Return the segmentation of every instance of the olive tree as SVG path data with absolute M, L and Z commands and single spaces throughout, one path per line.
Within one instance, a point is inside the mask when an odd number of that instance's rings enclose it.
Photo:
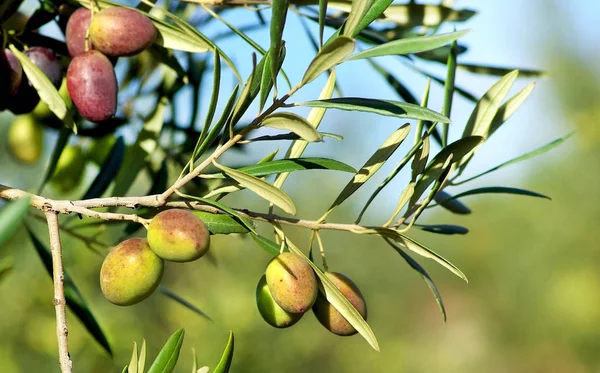
M 394 3 L 390 0 L 317 1 L 281 0 L 203 0 L 110 2 L 105 0 L 44 0 L 30 18 L 17 11 L 23 0 L 4 0 L 0 6 L 2 45 L 0 56 L 0 109 L 15 113 L 7 139 L 12 156 L 27 165 L 38 161 L 45 133 L 55 133 L 56 140 L 35 193 L 23 190 L 33 186 L 0 185 L 0 198 L 11 201 L 0 211 L 0 245 L 23 223 L 29 230 L 28 218 L 47 221 L 49 241 L 29 231 L 30 238 L 53 279 L 59 362 L 63 373 L 78 367 L 69 357 L 66 312 L 72 312 L 101 346 L 110 352 L 110 344 L 62 262 L 61 235 L 68 234 L 93 246 L 93 237 L 68 227 L 75 216 L 90 226 L 114 225 L 123 233 L 114 239 L 112 250 L 98 252 L 105 257 L 99 283 L 107 300 L 121 306 L 141 302 L 155 290 L 203 316 L 203 312 L 174 292 L 160 285 L 164 261 L 195 261 L 209 251 L 210 235 L 229 234 L 246 235 L 273 257 L 257 289 L 258 308 L 265 321 L 276 327 L 290 327 L 312 308 L 322 325 L 338 335 L 358 334 L 376 351 L 380 347 L 366 319 L 366 305 L 358 286 L 345 275 L 329 272 L 320 232 L 327 230 L 379 237 L 428 283 L 445 321 L 446 315 L 443 300 L 433 281 L 417 259 L 431 259 L 465 281 L 466 275 L 449 261 L 410 236 L 414 228 L 437 234 L 467 234 L 467 228 L 451 224 L 428 225 L 417 222 L 427 208 L 442 208 L 459 215 L 472 212 L 461 200 L 470 195 L 502 193 L 548 198 L 536 192 L 504 186 L 491 186 L 452 192 L 453 187 L 467 184 L 499 169 L 543 153 L 565 141 L 566 136 L 516 158 L 501 161 L 486 171 L 469 177 L 463 175 L 479 149 L 511 117 L 532 92 L 535 83 L 530 83 L 513 95 L 508 94 L 517 79 L 541 76 L 540 71 L 460 63 L 461 55 L 467 49 L 460 39 L 470 31 L 463 25 L 477 12 L 452 6 L 452 0 L 440 4 Z M 322 150 L 331 141 L 344 141 L 340 135 L 318 131 L 326 111 L 350 111 L 397 118 L 400 123 L 357 170 L 340 159 L 303 156 L 308 145 Z M 348 182 L 315 221 L 296 216 L 296 205 L 283 188 L 289 174 L 305 170 L 324 173 L 347 173 Z M 397 97 L 350 97 L 343 94 L 344 82 L 336 78 L 337 66 L 358 62 L 377 73 L 397 93 Z M 293 31 L 294 36 L 309 38 L 311 61 L 293 82 L 286 73 L 286 49 L 293 48 L 297 38 L 283 39 L 291 16 L 299 18 L 302 28 Z M 400 174 L 408 178 L 391 210 L 379 212 L 378 224 L 364 224 L 362 217 L 377 196 Z M 241 146 L 260 153 L 260 144 L 271 141 L 287 142 L 286 154 L 264 154 L 257 163 L 225 162 L 222 156 Z M 173 333 L 148 371 L 171 372 L 176 364 L 183 338 L 183 329 Z M 420 99 L 379 57 L 396 58 L 415 73 L 428 78 Z M 475 97 L 456 80 L 457 69 L 499 77 L 483 96 Z M 372 190 L 358 216 L 333 222 L 329 215 L 362 187 Z M 223 198 L 246 189 L 266 200 L 262 210 L 230 205 Z M 454 97 L 458 95 L 475 104 L 466 123 L 451 122 Z M 237 38 L 255 51 L 245 57 L 219 47 L 224 38 Z M 98 173 L 83 193 L 73 197 L 73 191 L 87 182 L 81 178 L 86 163 L 97 163 Z M 126 372 L 143 372 L 145 359 L 145 343 L 139 353 L 135 347 Z M 222 357 L 214 372 L 228 372 L 233 356 L 233 332 Z M 379 186 L 367 183 L 391 159 L 398 163 Z M 131 193 L 131 185 L 142 172 L 152 180 L 143 195 Z M 309 244 L 294 243 L 285 232 L 290 225 L 305 230 Z M 307 101 L 297 101 L 294 95 L 308 85 L 319 86 L 320 94 Z M 239 25 L 223 19 L 233 11 L 246 13 L 255 22 Z M 442 86 L 441 108 L 430 108 L 430 85 Z M 252 30 L 268 29 L 269 45 L 262 45 L 249 36 Z M 424 62 L 445 66 L 446 74 L 440 78 L 423 69 Z M 63 35 L 46 35 L 39 28 L 55 21 Z M 393 158 L 402 143 L 413 143 L 405 154 Z M 211 33 L 212 25 L 219 23 L 227 32 Z M 222 83 L 227 75 L 237 83 L 229 88 Z M 184 124 L 178 114 L 181 110 L 189 116 Z M 308 115 L 299 115 L 297 108 L 308 108 Z M 207 371 L 193 362 L 193 372 Z M 49 199 L 47 186 L 58 197 Z M 240 66 L 252 71 L 242 76 Z M 362 127 L 365 136 L 373 129 Z M 452 24 L 455 31 L 444 32 Z

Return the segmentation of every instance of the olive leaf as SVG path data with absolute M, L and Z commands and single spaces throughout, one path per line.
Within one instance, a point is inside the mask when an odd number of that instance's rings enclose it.
M 280 113 L 275 113 L 268 116 L 262 121 L 261 126 L 267 127 L 292 131 L 298 135 L 303 139 L 311 142 L 322 141 L 322 136 L 303 118 L 297 114 L 286 112 L 278 112 Z

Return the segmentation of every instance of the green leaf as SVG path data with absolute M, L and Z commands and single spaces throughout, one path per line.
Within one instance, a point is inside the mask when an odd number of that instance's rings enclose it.
M 335 39 L 323 47 L 312 61 L 305 73 L 301 82 L 304 86 L 318 77 L 324 72 L 333 68 L 343 61 L 344 59 L 354 51 L 355 45 L 355 41 L 348 37 L 341 36 Z
M 294 141 L 290 146 L 286 154 L 285 158 L 299 158 L 302 154 L 308 145 L 308 142 L 304 141 Z M 316 130 L 319 126 L 327 108 L 313 108 L 310 112 L 307 118 L 307 122 Z M 326 99 L 331 98 L 334 90 L 336 78 L 336 73 L 333 69 L 323 89 L 320 94 L 319 99 Z M 281 188 L 283 184 L 289 175 L 289 173 L 283 173 L 278 175 L 274 183 L 275 187 Z
M 355 111 L 368 112 L 386 116 L 414 119 L 429 120 L 433 122 L 450 123 L 448 118 L 436 112 L 418 105 L 389 100 L 374 99 L 355 97 L 345 97 L 339 98 L 323 99 L 305 102 L 295 103 L 294 106 L 303 106 L 325 108 L 330 108 L 348 111 Z
M 67 306 L 83 324 L 86 329 L 99 344 L 112 356 L 112 351 L 107 339 L 86 302 L 69 273 L 65 269 L 64 274 L 64 292 Z M 31 229 L 27 227 L 28 232 L 35 249 L 41 260 L 48 274 L 53 277 L 52 255 L 50 251 L 33 233 Z
M 46 169 L 44 177 L 42 182 L 38 190 L 38 194 L 40 194 L 46 184 L 52 177 L 56 168 L 56 166 L 61 155 L 63 150 L 67 144 L 71 134 L 73 132 L 66 128 L 61 128 L 60 132 L 50 158 L 50 161 Z
M 471 72 L 477 74 L 482 74 L 496 76 L 503 76 L 515 70 L 519 70 L 519 76 L 523 78 L 529 78 L 542 77 L 546 76 L 546 72 L 539 70 L 526 69 L 518 68 L 512 68 L 492 66 L 487 65 L 471 64 L 461 63 L 456 66 L 463 70 Z
M 442 114 L 450 118 L 455 88 L 455 82 L 457 58 L 457 42 L 453 41 L 451 45 L 447 60 L 447 71 L 446 80 L 444 86 L 444 98 L 442 110 Z M 443 141 L 441 145 L 446 147 L 448 139 L 448 124 L 442 124 L 442 135 Z
M 359 33 L 380 17 L 390 6 L 393 0 L 374 0 L 369 8 L 364 15 L 360 20 L 358 25 L 352 34 L 352 37 L 357 37 Z
M 375 174 L 391 156 L 407 136 L 410 130 L 410 125 L 407 123 L 402 126 L 389 136 L 386 140 L 360 169 L 340 193 L 328 210 L 325 215 L 332 211 L 336 207 L 342 203 Z
M 318 17 L 319 27 L 319 45 L 322 46 L 323 44 L 323 36 L 325 24 L 327 13 L 328 0 L 319 0 L 319 13 Z
M 267 141 L 290 140 L 300 140 L 305 143 L 308 143 L 300 138 L 301 137 L 294 133 L 290 132 L 286 133 L 274 135 L 267 135 L 254 137 L 239 141 L 238 143 L 243 144 L 262 141 Z M 321 137 L 327 137 L 332 138 L 338 140 L 343 140 L 343 136 L 335 134 L 323 132 L 318 132 Z
M 223 214 L 216 214 L 200 211 L 193 211 L 193 214 L 199 217 L 207 226 L 211 234 L 244 234 L 250 232 L 245 226 L 229 215 Z M 252 225 L 252 222 L 248 219 L 242 218 L 246 221 L 246 225 Z
M 446 209 L 451 212 L 458 214 L 470 214 L 471 210 L 465 205 L 461 202 L 457 200 L 452 198 L 450 194 L 442 190 L 435 195 L 434 199 L 438 204 Z
M 245 173 L 219 164 L 213 161 L 213 164 L 220 169 L 228 176 L 235 180 L 241 185 L 246 188 L 249 189 L 261 197 L 267 200 L 291 214 L 296 214 L 296 208 L 292 200 L 286 193 L 263 180 Z
M 219 363 L 214 369 L 213 373 L 228 373 L 232 362 L 234 350 L 234 335 L 232 331 L 230 331 L 228 341 Z
M 30 201 L 30 197 L 24 197 L 10 202 L 0 210 L 0 247 L 6 243 L 13 235 L 21 224 L 27 213 L 29 208 Z
M 356 309 L 323 272 L 311 261 L 305 256 L 303 252 L 296 247 L 292 242 L 286 239 L 289 250 L 305 259 L 311 266 L 316 274 L 318 276 L 323 287 L 320 291 L 323 292 L 327 300 L 360 334 L 370 345 L 373 349 L 379 352 L 379 346 L 376 338 L 373 332 L 367 323 Z
M 280 251 L 280 245 L 277 245 L 276 243 L 269 239 L 257 234 L 252 234 L 251 236 L 256 243 L 262 248 L 270 254 L 274 255 L 278 255 Z
M 438 234 L 451 235 L 458 234 L 463 235 L 468 233 L 470 231 L 466 228 L 461 226 L 448 224 L 443 224 L 423 225 L 415 224 L 414 226 L 424 231 Z
M 270 92 L 273 86 L 273 79 L 272 72 L 271 68 L 263 69 L 260 83 L 259 98 L 259 112 L 263 112 L 262 111 L 267 101 Z M 272 62 L 271 59 L 271 54 L 269 51 L 265 56 L 265 66 L 270 67 Z
M 200 202 L 217 208 L 227 213 L 234 218 L 239 222 L 244 225 L 247 229 L 254 233 L 256 233 L 255 229 L 253 225 L 248 223 L 247 219 L 241 217 L 238 212 L 228 206 L 216 201 L 204 198 L 188 195 L 182 193 L 178 193 L 182 196 L 189 199 L 195 200 Z
M 445 323 L 447 317 L 444 305 L 442 299 L 441 295 L 439 291 L 430 276 L 420 264 L 406 253 L 399 247 L 389 240 L 385 239 L 387 243 L 396 250 L 409 265 L 412 268 L 421 275 L 430 289 L 442 314 Z
M 21 64 L 24 72 L 29 80 L 36 90 L 41 100 L 47 104 L 49 108 L 68 128 L 72 128 L 74 133 L 77 133 L 77 129 L 74 121 L 70 114 L 64 101 L 57 90 L 44 72 L 37 67 L 27 56 L 18 50 L 12 43 L 9 47 L 10 49 Z
M 343 36 L 350 36 L 354 35 L 359 25 L 373 2 L 373 0 L 352 0 L 351 10 L 350 11 L 347 19 L 344 25 Z
M 139 359 L 137 363 L 138 367 L 138 372 L 140 373 L 144 373 L 146 357 L 146 352 L 147 350 L 146 345 L 146 341 L 147 340 L 143 339 L 142 345 L 140 350 Z
M 415 203 L 432 183 L 439 178 L 440 175 L 443 171 L 443 167 L 448 157 L 452 155 L 452 160 L 451 165 L 457 164 L 464 156 L 470 152 L 482 142 L 484 138 L 480 136 L 470 136 L 458 140 L 450 144 L 444 148 L 435 156 L 427 167 L 416 185 L 414 194 L 411 200 L 411 206 Z
M 192 350 L 192 373 L 198 373 L 198 364 L 197 360 L 196 351 L 193 347 Z
M 535 86 L 535 81 L 527 85 L 516 94 L 506 101 L 498 110 L 491 123 L 486 137 L 490 136 L 505 122 L 509 119 L 524 102 L 529 96 L 533 90 Z
M 182 305 L 190 310 L 203 317 L 211 321 L 213 320 L 205 313 L 193 304 L 177 294 L 166 288 L 159 286 L 158 289 L 162 294 Z
M 303 118 L 297 114 L 286 112 L 282 112 L 278 113 L 275 113 L 268 116 L 262 121 L 261 125 L 267 127 L 279 129 L 288 130 L 295 133 L 305 140 L 311 142 L 322 141 L 322 136 Z
M 452 42 L 467 34 L 471 30 L 463 30 L 450 33 L 441 34 L 430 36 L 424 36 L 399 39 L 380 45 L 371 48 L 357 53 L 346 59 L 348 60 L 356 60 L 366 58 L 370 58 L 391 55 L 404 55 L 434 49 Z
M 271 64 L 270 64 L 273 83 L 276 91 L 277 89 L 277 84 L 276 80 L 281 64 L 280 57 L 280 52 L 282 45 L 282 39 L 288 8 L 288 0 L 274 0 L 271 2 L 272 14 L 270 25 L 270 46 L 269 51 Z
M 475 135 L 487 137 L 490 126 L 502 102 L 508 93 L 519 73 L 517 69 L 506 75 L 495 83 L 482 97 L 474 108 L 463 133 L 463 137 L 471 135 Z
M 509 194 L 529 196 L 536 197 L 544 198 L 550 200 L 551 198 L 542 194 L 535 192 L 523 189 L 508 187 L 483 187 L 470 190 L 457 194 L 439 202 L 440 204 L 445 202 L 454 200 L 458 198 L 474 195 L 491 193 L 496 194 Z
M 275 160 L 261 164 L 246 166 L 238 170 L 254 176 L 265 176 L 278 173 L 297 171 L 318 169 L 329 170 L 333 170 L 356 173 L 357 171 L 352 167 L 342 162 L 326 158 L 287 158 L 289 159 Z
M 138 174 L 137 172 L 131 172 L 131 170 L 141 170 L 154 154 L 158 147 L 158 138 L 162 129 L 168 101 L 167 97 L 161 97 L 158 102 L 153 112 L 144 125 L 138 136 L 134 145 L 127 148 L 123 163 L 127 167 L 122 167 L 116 176 L 112 194 L 118 196 L 124 196 L 133 184 Z
M 83 197 L 83 199 L 90 199 L 100 197 L 108 188 L 120 169 L 124 159 L 125 149 L 125 144 L 123 138 L 119 137 L 111 149 L 108 157 L 104 161 L 98 174 Z
M 391 216 L 385 224 L 384 227 L 387 227 L 392 224 L 393 221 L 400 212 L 408 202 L 412 196 L 414 192 L 414 188 L 415 184 L 414 181 L 408 184 L 401 194 L 396 208 Z M 361 212 L 358 217 L 355 223 L 358 224 L 367 208 L 372 200 L 371 198 Z
M 418 176 L 423 173 L 427 165 L 427 161 L 429 156 L 430 148 L 429 136 L 425 135 L 422 139 L 422 146 L 418 148 L 411 164 L 412 172 L 412 176 L 411 180 L 416 181 Z
M 456 185 L 463 184 L 473 180 L 497 170 L 502 168 L 528 159 L 542 154 L 560 145 L 573 135 L 576 132 L 572 132 L 567 135 L 563 137 L 557 139 L 547 144 L 532 151 L 512 159 L 494 167 L 486 171 L 455 184 Z
M 217 51 L 214 55 L 213 66 L 214 64 L 213 79 L 212 90 L 211 95 L 211 99 L 202 130 L 200 135 L 195 146 L 192 158 L 192 165 L 198 155 L 199 149 L 209 132 L 210 126 L 214 117 L 214 116 L 218 102 L 220 88 L 221 74 L 221 61 L 220 56 Z M 200 89 L 200 84 L 198 86 Z
M 134 343 L 133 350 L 132 354 L 128 367 L 127 373 L 138 373 L 138 364 L 137 366 L 138 361 L 137 350 L 137 345 L 135 341 Z M 142 372 L 139 373 L 143 373 L 143 370 Z
M 148 373 L 171 373 L 174 369 L 177 362 L 184 337 L 184 329 L 180 329 L 173 334 L 172 334 L 159 353 L 149 370 Z
M 419 26 L 432 27 L 436 27 L 445 22 L 465 22 L 478 12 L 468 9 L 453 9 L 447 6 L 430 4 L 419 4 L 411 2 L 408 4 L 396 4 L 392 5 L 385 10 L 382 21 L 395 23 L 395 24 L 404 28 L 411 28 Z
M 409 237 L 399 233 L 400 234 L 394 238 L 394 242 L 395 241 L 402 246 L 426 258 L 431 259 L 437 262 L 444 267 L 466 282 L 468 282 L 467 278 L 461 270 L 444 258 L 438 254 L 426 247 L 422 244 Z

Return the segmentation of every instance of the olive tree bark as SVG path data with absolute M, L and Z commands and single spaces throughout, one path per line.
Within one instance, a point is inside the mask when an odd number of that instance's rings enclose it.
M 60 369 L 64 373 L 72 373 L 72 362 L 70 359 L 68 348 L 68 330 L 66 318 L 66 313 L 65 309 L 66 303 L 64 292 L 64 272 L 62 260 L 62 252 L 58 221 L 58 213 L 52 210 L 44 210 L 48 225 L 53 267 L 53 275 L 54 295 L 53 302 L 55 306 L 56 318 L 56 331 L 58 343 Z

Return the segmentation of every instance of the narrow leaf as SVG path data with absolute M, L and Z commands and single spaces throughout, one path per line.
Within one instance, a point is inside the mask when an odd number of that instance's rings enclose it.
M 422 36 L 395 40 L 357 53 L 346 59 L 348 60 L 354 60 L 384 56 L 389 55 L 404 55 L 434 49 L 452 42 L 467 34 L 471 30 L 463 30 L 450 33 L 441 34 L 430 36 Z
M 369 8 L 364 15 L 360 20 L 357 26 L 352 34 L 352 37 L 357 37 L 359 33 L 380 17 L 390 6 L 393 0 L 374 0 Z
M 304 85 L 309 83 L 318 77 L 324 72 L 333 68 L 343 61 L 344 59 L 354 51 L 355 45 L 355 41 L 348 37 L 341 36 L 335 39 L 323 47 L 312 61 L 305 73 L 301 83 Z
M 444 86 L 444 98 L 442 110 L 442 114 L 450 118 L 454 94 L 455 88 L 455 82 L 457 58 L 457 42 L 453 41 L 451 45 L 447 60 L 447 71 L 446 80 Z M 448 139 L 448 124 L 442 124 L 442 135 L 443 141 L 441 145 L 446 147 Z
M 14 234 L 20 226 L 28 211 L 29 207 L 30 199 L 29 197 L 25 197 L 10 202 L 0 210 L 0 247 L 6 243 Z
M 453 199 L 450 194 L 442 190 L 435 195 L 434 199 L 438 204 L 446 209 L 451 212 L 458 214 L 470 214 L 471 210 L 465 205 L 461 202 L 456 199 Z
M 463 235 L 468 233 L 470 231 L 466 228 L 458 225 L 443 224 L 423 225 L 415 224 L 414 226 L 424 231 L 438 234 L 451 235 L 458 234 Z
M 319 13 L 318 17 L 319 29 L 319 46 L 323 46 L 323 36 L 325 24 L 325 20 L 327 15 L 327 10 L 328 0 L 319 0 Z
M 219 363 L 215 368 L 213 373 L 228 373 L 232 362 L 234 350 L 234 335 L 232 331 L 230 331 L 228 341 Z
M 502 163 L 486 171 L 455 184 L 463 184 L 495 171 L 502 168 L 528 159 L 542 154 L 560 145 L 573 135 L 576 132 L 572 132 L 567 135 L 563 137 L 557 139 L 547 144 L 532 151 Z
M 437 262 L 441 265 L 446 268 L 460 278 L 467 282 L 468 282 L 467 278 L 461 270 L 444 258 L 438 254 L 413 239 L 406 236 L 402 234 L 400 234 L 393 239 L 402 246 L 426 258 L 431 259 Z
M 352 3 L 350 12 L 344 26 L 343 32 L 343 36 L 350 36 L 354 35 L 359 25 L 373 2 L 373 0 L 352 0 L 351 3 Z
M 146 341 L 147 340 L 143 339 L 142 344 L 140 351 L 138 363 L 137 362 L 138 368 L 138 372 L 140 373 L 144 373 L 146 357 L 147 348 L 146 347 Z
M 461 63 L 456 66 L 463 70 L 478 74 L 482 74 L 496 76 L 503 76 L 515 70 L 519 70 L 519 76 L 525 78 L 545 77 L 546 72 L 539 70 L 516 68 L 499 67 L 495 66 Z
M 279 113 L 275 113 L 268 116 L 263 120 L 261 125 L 267 127 L 292 131 L 298 135 L 303 139 L 311 142 L 322 141 L 322 136 L 303 118 L 297 114 L 286 112 L 281 112 Z
M 250 235 L 256 243 L 262 248 L 270 254 L 274 255 L 278 255 L 280 251 L 280 246 L 271 240 L 260 235 L 254 234 Z
M 242 167 L 239 170 L 254 176 L 265 176 L 278 173 L 297 171 L 318 169 L 329 170 L 333 170 L 356 173 L 357 171 L 352 167 L 339 161 L 325 158 L 287 158 L 289 159 L 276 160 L 260 164 Z
M 193 214 L 199 217 L 207 226 L 211 234 L 244 234 L 250 232 L 245 226 L 229 215 L 223 214 L 216 214 L 200 211 L 193 211 Z M 246 222 L 246 225 L 253 225 L 250 220 L 243 218 Z
M 156 358 L 149 370 L 148 373 L 171 373 L 174 369 L 177 362 L 184 337 L 184 329 L 180 329 L 173 334 L 172 334 L 163 347 Z
M 112 356 L 112 351 L 107 339 L 82 295 L 67 271 L 65 269 L 64 276 L 64 290 L 66 302 L 70 309 L 81 322 L 87 330 L 98 343 Z M 33 245 L 43 264 L 48 274 L 53 278 L 53 273 L 52 258 L 50 250 L 35 236 L 29 227 L 27 227 L 28 232 Z
M 410 130 L 410 126 L 408 123 L 402 126 L 389 136 L 386 140 L 369 159 L 340 193 L 328 210 L 327 214 L 343 202 L 375 174 L 400 145 L 407 136 Z
M 77 133 L 77 129 L 74 121 L 70 114 L 64 101 L 57 90 L 44 72 L 37 67 L 27 56 L 18 50 L 12 43 L 9 47 L 10 49 L 21 64 L 24 72 L 29 80 L 36 90 L 42 101 L 47 104 L 50 109 L 68 128 L 72 128 L 75 133 Z
M 177 294 L 166 288 L 159 286 L 158 290 L 164 295 L 182 305 L 200 316 L 212 321 L 212 319 L 205 313 L 193 304 Z
M 356 309 L 323 272 L 311 261 L 305 256 L 303 252 L 296 247 L 293 243 L 286 239 L 286 242 L 290 251 L 302 257 L 310 264 L 317 276 L 318 276 L 323 287 L 320 291 L 324 292 L 328 302 L 351 324 L 370 345 L 374 350 L 379 351 L 379 346 L 376 337 L 366 321 L 364 320 L 362 316 Z
M 491 136 L 501 125 L 509 119 L 524 102 L 529 96 L 533 90 L 535 86 L 535 81 L 527 85 L 516 94 L 509 99 L 499 108 L 490 125 L 487 135 L 487 137 Z
M 386 242 L 396 250 L 409 265 L 412 268 L 416 271 L 421 275 L 432 292 L 438 306 L 442 314 L 445 323 L 447 317 L 444 305 L 442 299 L 441 295 L 439 291 L 430 276 L 420 264 L 406 253 L 401 248 L 394 244 L 390 240 L 386 239 Z
M 213 161 L 213 164 L 220 169 L 228 176 L 237 181 L 241 185 L 246 188 L 249 189 L 261 197 L 271 202 L 285 211 L 291 214 L 296 214 L 296 208 L 292 200 L 286 193 L 263 180 L 245 173 L 219 164 Z
M 248 223 L 247 219 L 241 217 L 238 212 L 228 206 L 216 201 L 204 198 L 188 195 L 180 193 L 180 195 L 184 197 L 189 199 L 198 201 L 205 204 L 215 207 L 227 213 L 235 219 L 242 224 L 249 230 L 254 233 L 256 233 L 255 229 L 253 225 Z
M 269 50 L 271 71 L 273 83 L 276 91 L 277 87 L 276 79 L 281 65 L 280 56 L 280 51 L 282 44 L 282 39 L 288 8 L 288 0 L 273 0 L 271 4 L 272 14 L 270 26 L 270 46 Z
M 478 12 L 468 9 L 454 9 L 447 6 L 431 4 L 418 4 L 413 1 L 408 4 L 394 4 L 387 8 L 384 14 L 383 21 L 392 22 L 404 28 L 411 28 L 420 26 L 431 27 L 436 27 L 445 22 L 464 22 L 468 20 Z
M 123 138 L 119 137 L 111 149 L 108 157 L 104 161 L 98 174 L 83 197 L 83 199 L 90 199 L 102 196 L 118 173 L 124 160 L 125 150 L 125 144 Z
M 71 134 L 73 132 L 65 127 L 60 130 L 59 135 L 57 139 L 56 144 L 53 149 L 48 166 L 47 166 L 43 180 L 38 190 L 38 194 L 40 194 L 47 182 L 51 179 L 55 172 L 56 166 L 61 155 L 63 150 L 67 144 Z
M 355 97 L 345 97 L 341 98 L 324 99 L 297 103 L 293 106 L 303 106 L 325 108 L 330 108 L 348 111 L 355 111 L 368 112 L 386 116 L 414 119 L 428 120 L 433 122 L 450 123 L 448 118 L 436 112 L 418 105 L 395 101 Z
M 536 197 L 544 198 L 550 200 L 551 198 L 542 194 L 524 189 L 508 187 L 481 187 L 483 188 L 478 188 L 459 193 L 444 200 L 439 204 L 459 198 L 473 195 L 493 193 L 494 194 L 509 194 L 529 196 Z
M 135 341 L 134 343 L 133 350 L 132 354 L 128 367 L 127 373 L 138 373 L 138 364 L 137 366 L 138 361 L 137 350 L 137 345 Z M 139 372 L 142 373 L 144 372 Z

